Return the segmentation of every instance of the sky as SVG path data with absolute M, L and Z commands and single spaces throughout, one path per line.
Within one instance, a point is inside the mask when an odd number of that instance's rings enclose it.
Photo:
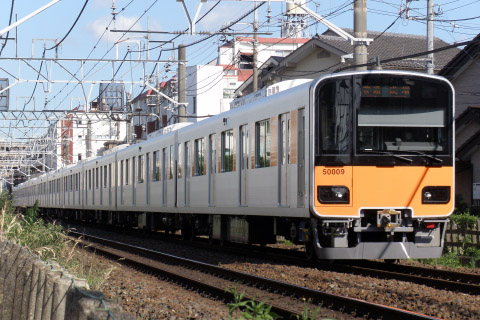
M 0 78 L 8 78 L 11 84 L 19 74 L 22 80 L 30 80 L 14 85 L 10 91 L 10 110 L 50 109 L 65 110 L 82 105 L 84 100 L 93 99 L 98 91 L 98 83 L 79 85 L 72 79 L 84 79 L 88 81 L 107 80 L 113 78 L 141 82 L 145 77 L 141 61 L 145 59 L 166 61 L 174 58 L 175 51 L 168 50 L 183 42 L 187 47 L 187 65 L 204 64 L 216 58 L 218 47 L 225 39 L 218 35 L 202 41 L 206 36 L 151 33 L 149 44 L 144 33 L 131 33 L 113 32 L 109 30 L 146 30 L 168 32 L 185 30 L 189 25 L 182 4 L 174 0 L 89 0 L 77 22 L 56 52 L 52 50 L 45 51 L 46 58 L 78 59 L 124 59 L 124 62 L 106 63 L 90 62 L 81 67 L 80 62 L 64 61 L 60 66 L 54 62 L 42 62 L 38 60 L 17 60 L 12 58 L 40 58 L 45 48 L 49 48 L 65 36 L 76 20 L 86 0 L 62 0 L 11 31 L 9 37 L 16 37 L 0 47 Z M 422 35 L 426 35 L 426 0 L 409 1 L 407 10 L 405 0 L 367 0 L 367 25 L 369 30 Z M 448 43 L 470 40 L 480 32 L 480 0 L 436 0 L 435 5 L 435 35 Z M 207 1 L 200 10 L 199 17 L 206 15 L 196 26 L 197 31 L 216 31 L 253 9 L 254 3 L 250 1 Z M 310 9 L 326 17 L 337 26 L 344 28 L 353 28 L 353 8 L 351 1 L 337 0 L 305 0 Z M 12 22 L 27 15 L 52 0 L 2 0 L 3 8 L 0 12 L 0 30 L 9 25 L 11 7 L 13 3 Z M 260 32 L 273 32 L 273 36 L 279 36 L 278 29 L 285 4 L 272 1 L 270 5 L 270 18 L 267 17 L 269 5 L 265 3 L 259 11 Z M 161 62 L 155 70 L 155 63 L 146 63 L 145 75 L 155 74 L 162 80 L 172 78 L 177 66 Z M 231 28 L 238 32 L 251 31 L 252 14 Z M 201 0 L 185 0 L 190 16 L 195 14 Z M 310 35 L 324 32 L 327 28 L 310 20 Z M 31 81 L 38 78 L 56 79 L 57 83 L 36 85 Z M 126 88 L 134 97 L 144 89 L 138 84 Z M 116 8 L 115 20 L 111 19 L 113 2 Z M 158 43 L 175 38 L 173 43 Z M 119 46 L 114 45 L 119 40 Z

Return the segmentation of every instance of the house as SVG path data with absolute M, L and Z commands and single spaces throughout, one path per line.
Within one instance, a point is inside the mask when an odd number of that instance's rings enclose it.
M 438 74 L 445 77 L 451 81 L 455 89 L 455 100 L 456 107 L 455 112 L 456 116 L 455 127 L 456 171 L 456 194 L 462 195 L 463 198 L 469 205 L 480 206 L 480 93 L 480 89 L 476 81 L 480 76 L 480 33 L 452 59 L 442 69 Z
M 337 71 L 353 65 L 353 45 L 328 29 L 326 32 L 320 35 L 316 35 L 309 41 L 286 57 L 274 56 L 267 60 L 260 68 L 259 82 L 258 87 L 262 88 L 286 80 L 301 78 L 313 79 L 325 74 Z M 424 72 L 427 60 L 425 56 L 416 57 L 385 63 L 380 61 L 420 53 L 426 50 L 426 36 L 368 31 L 368 38 L 374 39 L 368 47 L 368 62 L 375 62 L 378 56 L 382 69 L 408 70 Z M 434 59 L 435 72 L 438 72 L 459 52 L 454 48 L 436 53 Z M 245 95 L 252 92 L 252 80 L 251 76 L 235 92 L 237 96 Z M 435 37 L 434 47 L 438 48 L 450 45 Z M 354 32 L 350 29 L 343 29 L 350 33 Z M 373 64 L 370 68 L 374 68 Z

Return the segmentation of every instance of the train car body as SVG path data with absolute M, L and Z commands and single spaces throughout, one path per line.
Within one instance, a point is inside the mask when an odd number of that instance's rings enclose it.
M 83 163 L 35 178 L 15 188 L 14 193 L 18 205 L 31 206 L 38 199 L 41 208 L 52 214 L 95 222 L 174 232 L 180 230 L 183 236 L 207 235 L 212 240 L 265 244 L 275 242 L 277 235 L 306 246 L 307 256 L 323 259 L 385 259 L 439 257 L 442 253 L 445 224 L 454 207 L 454 159 L 453 86 L 443 78 L 418 73 L 387 71 L 367 71 L 329 75 L 245 105 L 194 124 L 177 124 L 165 129 L 163 134 Z

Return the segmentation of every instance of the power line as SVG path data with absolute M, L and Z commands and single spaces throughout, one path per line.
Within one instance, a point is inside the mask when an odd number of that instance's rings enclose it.
M 63 42 L 73 29 L 81 16 L 82 15 L 87 4 L 89 0 L 86 0 L 81 10 L 73 24 L 69 30 L 61 40 L 56 44 L 50 48 L 46 49 L 48 51 L 56 48 Z
M 2 44 L 2 48 L 0 50 L 0 55 L 1 55 L 7 43 L 10 31 L 8 31 L 6 35 L 4 43 Z M 9 21 L 9 25 L 11 25 L 13 14 L 14 4 L 14 0 L 12 0 L 11 5 L 10 16 Z

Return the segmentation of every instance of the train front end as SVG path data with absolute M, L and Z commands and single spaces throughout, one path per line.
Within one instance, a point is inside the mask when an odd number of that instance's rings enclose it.
M 392 72 L 365 72 L 339 75 L 322 79 L 315 86 L 313 92 L 312 129 L 312 155 L 311 210 L 314 217 L 311 224 L 312 249 L 319 259 L 383 259 L 432 258 L 441 256 L 446 223 L 454 208 L 454 137 L 453 115 L 454 93 L 451 84 L 442 78 L 412 73 Z

